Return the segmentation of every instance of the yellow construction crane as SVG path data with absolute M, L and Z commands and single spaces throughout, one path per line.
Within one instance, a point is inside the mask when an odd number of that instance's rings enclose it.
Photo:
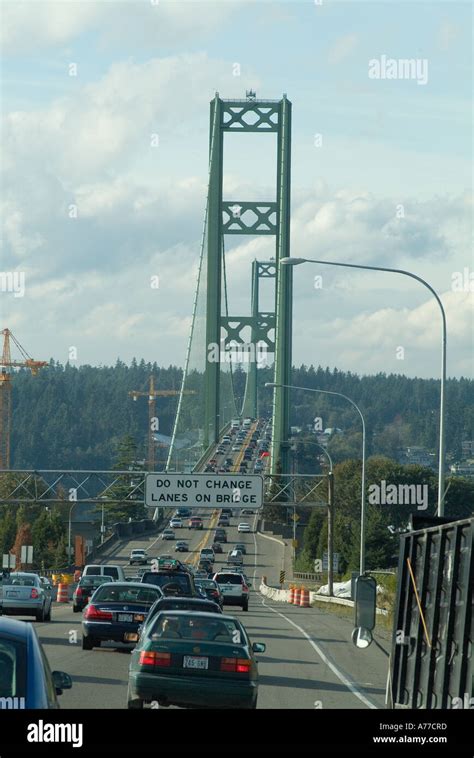
M 49 364 L 45 361 L 36 361 L 31 358 L 13 335 L 9 329 L 5 328 L 1 332 L 3 336 L 3 350 L 0 362 L 0 469 L 10 469 L 10 442 L 12 419 L 11 386 L 11 378 L 14 368 L 26 368 L 30 369 L 33 375 L 36 375 L 39 369 Z M 24 360 L 16 361 L 11 359 L 10 339 L 19 351 Z
M 159 396 L 169 397 L 179 395 L 181 391 L 173 390 L 156 390 L 154 386 L 154 376 L 151 375 L 149 381 L 149 387 L 148 391 L 142 391 L 134 390 L 127 393 L 135 402 L 140 397 L 148 397 L 149 418 L 148 419 L 148 452 L 147 467 L 149 471 L 153 471 L 155 466 L 155 449 L 156 445 L 154 435 L 159 429 L 155 428 L 156 410 L 156 398 Z M 182 393 L 188 395 L 197 393 L 191 390 L 186 390 Z

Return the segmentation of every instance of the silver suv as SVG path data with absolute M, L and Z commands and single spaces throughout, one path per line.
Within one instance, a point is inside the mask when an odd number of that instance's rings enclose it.
M 222 571 L 216 573 L 212 578 L 216 581 L 223 596 L 223 601 L 224 605 L 240 605 L 244 611 L 248 611 L 249 595 L 249 590 L 250 584 L 247 584 L 244 576 L 239 573 L 231 571 Z

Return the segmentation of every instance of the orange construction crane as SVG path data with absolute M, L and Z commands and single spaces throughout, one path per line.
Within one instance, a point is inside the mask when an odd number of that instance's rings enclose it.
M 29 356 L 13 335 L 9 329 L 3 329 L 2 332 L 4 339 L 2 356 L 0 362 L 0 469 L 10 469 L 10 442 L 12 418 L 11 387 L 11 378 L 14 368 L 26 368 L 30 369 L 33 375 L 36 375 L 39 369 L 49 364 L 45 361 L 35 361 Z M 11 361 L 10 338 L 19 351 L 23 359 L 19 361 Z
M 134 390 L 127 393 L 135 402 L 140 397 L 148 397 L 149 418 L 148 421 L 148 452 L 147 467 L 149 471 L 154 471 L 155 465 L 155 449 L 156 445 L 154 435 L 158 430 L 158 420 L 156 416 L 156 397 L 161 396 L 169 397 L 179 395 L 181 391 L 173 390 L 155 390 L 154 385 L 154 378 L 151 374 L 149 381 L 149 387 L 148 391 L 140 391 Z M 194 390 L 186 390 L 182 393 L 188 395 L 197 393 Z

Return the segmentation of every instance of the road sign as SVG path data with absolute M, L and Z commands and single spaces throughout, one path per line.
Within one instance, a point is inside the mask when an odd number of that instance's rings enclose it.
M 7 554 L 3 554 L 2 567 L 2 568 L 7 569 L 15 569 L 16 565 L 16 556 L 8 553 Z
M 298 514 L 294 513 L 291 517 L 293 521 L 297 522 L 300 518 L 300 516 Z
M 223 505 L 248 505 L 259 509 L 263 504 L 263 476 L 257 475 L 221 474 L 217 475 L 197 473 L 199 474 L 166 473 L 164 474 L 147 474 L 145 481 L 145 504 L 152 507 L 161 506 L 182 506 L 200 508 L 214 508 Z
M 21 548 L 21 563 L 24 564 L 31 564 L 33 561 L 33 546 L 22 545 Z
M 337 574 L 339 571 L 339 562 L 340 554 L 338 553 L 333 553 L 333 569 Z M 323 554 L 323 558 L 322 567 L 323 571 L 327 571 L 328 569 L 328 553 L 326 552 L 324 553 Z
M 283 569 L 281 572 L 280 570 L 279 583 L 282 585 L 284 583 L 285 579 L 285 572 Z
M 292 546 L 293 548 L 297 548 L 298 546 L 298 540 L 294 539 L 293 541 L 292 539 Z

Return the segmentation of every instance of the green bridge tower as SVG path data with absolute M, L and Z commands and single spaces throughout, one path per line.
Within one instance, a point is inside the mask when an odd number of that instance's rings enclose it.
M 207 226 L 207 273 L 206 342 L 208 354 L 211 346 L 225 346 L 245 343 L 241 333 L 246 327 L 250 327 L 252 345 L 265 344 L 270 352 L 274 352 L 275 368 L 274 381 L 279 384 L 291 384 L 292 296 L 292 267 L 279 267 L 279 260 L 290 255 L 290 180 L 291 158 L 291 103 L 284 94 L 281 100 L 259 100 L 251 90 L 243 100 L 223 100 L 217 94 L 211 103 L 210 124 L 210 165 Z M 264 202 L 260 201 L 250 202 L 239 198 L 223 199 L 223 157 L 225 132 L 254 133 L 277 133 L 276 197 Z M 224 238 L 226 234 L 275 235 L 275 260 L 267 262 L 254 261 L 252 269 L 252 313 L 246 316 L 222 314 L 222 297 Z M 275 387 L 273 401 L 272 472 L 289 473 L 289 390 Z M 204 440 L 208 445 L 218 441 L 220 426 L 220 362 L 206 360 L 205 377 L 205 396 Z M 259 277 L 270 276 L 275 278 L 275 307 L 273 313 L 259 311 L 258 292 Z M 256 365 L 250 365 L 242 411 L 249 415 L 256 415 L 257 382 L 258 372 Z

